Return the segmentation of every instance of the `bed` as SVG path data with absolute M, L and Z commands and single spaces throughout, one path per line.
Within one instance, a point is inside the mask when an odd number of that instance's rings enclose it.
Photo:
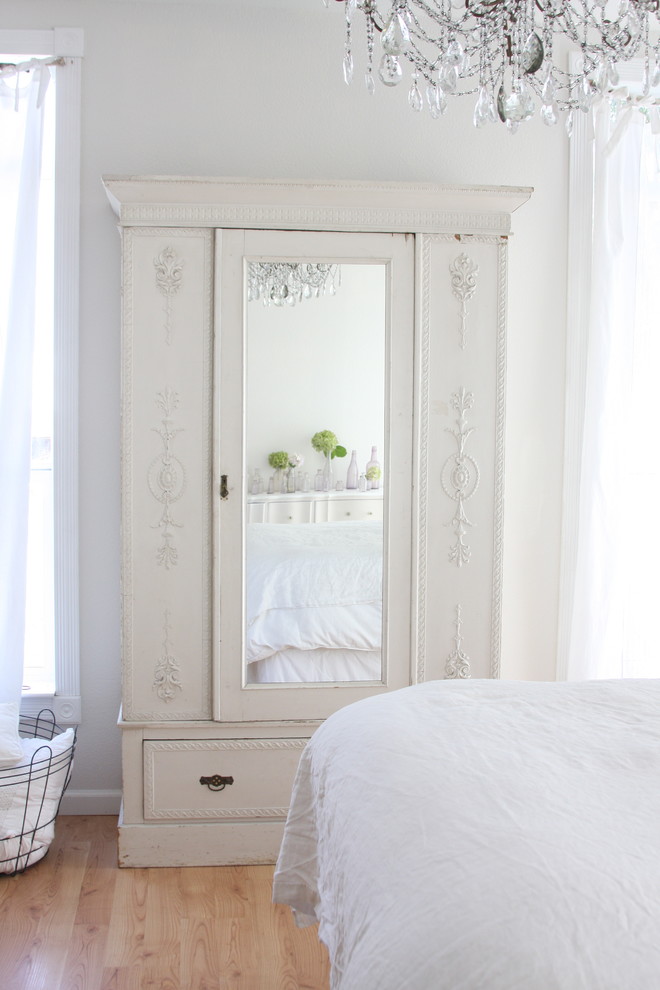
M 382 599 L 382 523 L 374 521 L 351 521 L 301 524 L 255 523 L 248 525 L 246 543 L 246 657 L 249 683 L 381 680 Z
M 652 990 L 660 986 L 660 681 L 598 681 L 578 683 L 545 683 L 468 680 L 430 682 L 360 701 L 335 713 L 316 731 L 302 755 L 274 880 L 274 900 L 291 906 L 300 925 L 319 921 L 319 936 L 330 952 L 332 990 Z

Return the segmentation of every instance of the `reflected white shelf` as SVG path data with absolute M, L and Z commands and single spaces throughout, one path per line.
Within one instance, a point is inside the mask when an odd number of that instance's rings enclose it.
M 248 522 L 253 523 L 277 522 L 282 523 L 300 523 L 366 520 L 383 521 L 383 488 L 363 492 L 354 489 L 324 492 L 314 491 L 290 493 L 249 495 L 247 499 L 248 507 Z

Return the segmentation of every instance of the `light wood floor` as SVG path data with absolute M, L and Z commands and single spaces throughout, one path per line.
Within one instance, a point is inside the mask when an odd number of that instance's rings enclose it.
M 15 877 L 0 877 L 0 990 L 327 990 L 329 974 L 328 954 L 318 939 L 315 928 L 296 929 L 289 908 L 271 904 L 272 866 L 117 869 L 116 818 L 59 816 L 54 840 L 45 859 Z

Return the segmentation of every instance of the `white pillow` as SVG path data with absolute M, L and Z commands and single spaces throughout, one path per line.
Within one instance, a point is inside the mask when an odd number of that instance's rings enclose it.
M 0 703 L 0 769 L 18 764 L 23 757 L 23 752 L 18 731 L 19 715 L 19 702 Z
M 70 728 L 49 740 L 30 738 L 21 740 L 21 765 L 0 775 L 0 873 L 13 873 L 33 864 L 44 856 L 54 836 L 54 821 L 70 768 L 70 751 L 74 741 L 74 730 Z

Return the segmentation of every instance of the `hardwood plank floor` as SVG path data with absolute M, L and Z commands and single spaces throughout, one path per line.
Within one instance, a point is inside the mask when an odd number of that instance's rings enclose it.
M 317 938 L 316 928 L 296 929 L 289 908 L 272 904 L 272 866 L 124 869 L 117 868 L 116 818 L 109 816 L 59 816 L 54 840 L 46 858 L 16 877 L 0 876 L 0 990 L 327 990 L 329 978 L 327 951 Z

